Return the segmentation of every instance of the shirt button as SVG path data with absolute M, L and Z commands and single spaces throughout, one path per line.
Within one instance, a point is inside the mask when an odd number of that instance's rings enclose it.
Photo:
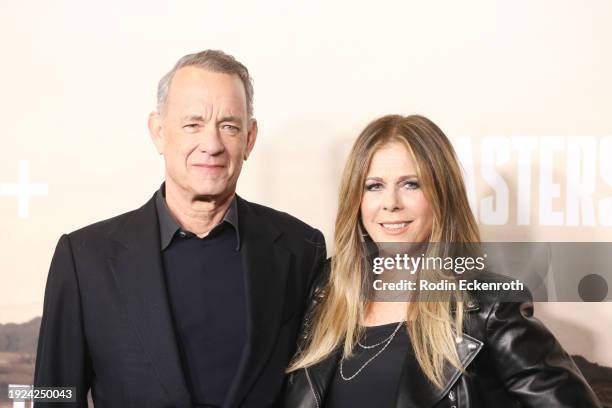
M 180 231 L 179 234 L 180 237 L 185 238 L 187 236 L 186 232 L 182 231 Z

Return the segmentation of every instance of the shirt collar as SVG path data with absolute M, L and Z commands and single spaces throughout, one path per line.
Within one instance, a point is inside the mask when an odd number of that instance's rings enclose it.
M 156 193 L 155 203 L 157 212 L 160 230 L 160 235 L 161 251 L 165 250 L 170 244 L 174 236 L 181 228 L 179 224 L 172 215 L 167 205 L 165 198 L 165 181 Z M 213 229 L 224 222 L 232 226 L 236 233 L 237 243 L 236 250 L 240 250 L 240 235 L 238 225 L 238 212 L 236 195 L 235 194 L 229 207 L 224 216 L 223 220 L 216 226 Z

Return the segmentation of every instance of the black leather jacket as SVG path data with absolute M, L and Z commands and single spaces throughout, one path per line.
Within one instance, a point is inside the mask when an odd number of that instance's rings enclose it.
M 437 389 L 419 372 L 419 368 L 408 363 L 415 359 L 407 359 L 403 370 L 395 406 L 399 408 L 416 407 L 420 408 L 531 407 L 570 407 L 574 408 L 601 407 L 600 402 L 572 360 L 545 326 L 532 315 L 534 311 L 530 293 L 524 290 L 518 302 L 500 302 L 496 296 L 482 292 L 473 293 L 473 300 L 467 304 L 463 340 L 457 344 L 457 351 L 466 375 L 448 364 L 445 371 L 447 380 L 443 389 Z M 283 406 L 290 408 L 324 408 L 326 391 L 332 379 L 340 356 L 338 352 L 316 365 L 292 373 L 288 376 L 283 397 Z M 318 284 L 312 294 L 311 311 L 320 299 L 322 285 Z M 478 276 L 481 281 L 489 279 L 496 281 L 505 278 L 492 274 Z M 306 319 L 305 330 L 309 324 Z

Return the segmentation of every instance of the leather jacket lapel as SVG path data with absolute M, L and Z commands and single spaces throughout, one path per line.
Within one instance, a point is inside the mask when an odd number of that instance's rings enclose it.
M 462 374 L 462 371 L 448 364 L 445 367 L 445 373 L 446 383 L 442 389 L 438 389 L 431 384 L 420 370 L 416 363 L 413 356 L 408 356 L 402 374 L 398 391 L 396 408 L 428 408 L 433 407 L 450 391 Z M 462 369 L 466 370 L 469 365 L 480 351 L 483 345 L 481 341 L 470 336 L 464 333 L 462 340 L 457 342 L 457 350 Z
M 341 355 L 340 349 L 318 364 L 307 368 L 310 379 L 318 400 L 322 407 L 324 405 L 325 397 L 330 384 L 332 380 Z

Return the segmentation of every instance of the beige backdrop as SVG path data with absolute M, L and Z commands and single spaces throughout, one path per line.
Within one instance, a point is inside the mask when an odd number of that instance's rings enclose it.
M 246 63 L 255 79 L 255 109 L 261 130 L 258 144 L 241 177 L 239 193 L 248 199 L 290 212 L 323 230 L 330 245 L 339 175 L 347 150 L 362 127 L 374 117 L 388 113 L 421 113 L 440 124 L 460 152 L 470 187 L 473 207 L 487 239 L 501 241 L 553 240 L 612 241 L 612 104 L 611 3 L 606 1 L 416 2 L 337 3 L 327 1 L 229 2 L 216 1 L 162 2 L 8 0 L 0 3 L 0 40 L 2 91 L 0 101 L 0 323 L 26 321 L 41 313 L 45 280 L 50 259 L 60 234 L 134 208 L 145 202 L 162 182 L 163 166 L 149 139 L 145 121 L 154 104 L 156 83 L 181 55 L 207 48 L 221 48 Z M 558 304 L 539 305 L 537 311 L 570 352 L 612 366 L 612 304 Z

